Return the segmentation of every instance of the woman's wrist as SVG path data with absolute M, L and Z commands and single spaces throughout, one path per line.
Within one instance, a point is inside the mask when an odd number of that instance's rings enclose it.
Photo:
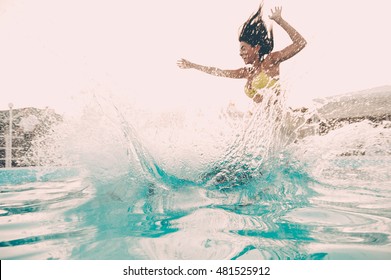
M 274 20 L 277 24 L 281 25 L 284 21 L 285 20 L 281 17 L 277 18 L 274 19 Z

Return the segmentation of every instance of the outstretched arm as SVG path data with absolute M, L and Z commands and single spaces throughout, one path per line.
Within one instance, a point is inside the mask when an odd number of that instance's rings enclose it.
M 305 47 L 307 43 L 305 39 L 288 23 L 281 17 L 282 7 L 278 8 L 276 7 L 274 11 L 272 10 L 269 18 L 273 20 L 283 28 L 288 34 L 293 42 L 292 44 L 280 51 L 275 52 L 271 54 L 274 62 L 279 63 L 286 60 L 290 58 L 299 52 Z
M 177 62 L 177 65 L 182 69 L 195 69 L 206 73 L 209 74 L 220 77 L 235 78 L 239 79 L 240 78 L 246 78 L 247 76 L 248 71 L 246 68 L 242 68 L 235 70 L 224 70 L 214 67 L 203 66 L 201 65 L 196 64 L 184 59 L 182 59 Z

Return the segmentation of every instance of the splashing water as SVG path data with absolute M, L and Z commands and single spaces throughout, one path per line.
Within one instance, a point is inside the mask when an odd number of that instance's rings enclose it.
M 147 112 L 105 95 L 92 95 L 81 118 L 68 118 L 48 135 L 35 141 L 27 160 L 43 167 L 1 171 L 0 256 L 5 259 L 46 258 L 77 259 L 359 259 L 391 258 L 390 236 L 391 232 L 390 210 L 391 122 L 386 120 L 378 124 L 367 120 L 342 126 L 322 136 L 315 134 L 304 138 L 299 136 L 315 117 L 316 109 L 307 114 L 296 113 L 286 107 L 283 94 L 264 92 L 263 102 L 242 111 L 236 110 L 233 104 L 220 111 L 201 109 L 165 112 Z

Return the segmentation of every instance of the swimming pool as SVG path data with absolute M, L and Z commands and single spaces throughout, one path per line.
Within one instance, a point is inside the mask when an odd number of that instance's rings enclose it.
M 89 125 L 94 120 L 95 128 L 82 126 L 74 143 L 62 139 L 65 148 L 61 150 L 57 141 L 56 150 L 71 157 L 74 164 L 68 166 L 0 169 L 0 259 L 391 259 L 391 124 L 388 120 L 377 124 L 367 120 L 342 126 L 322 136 L 314 135 L 279 145 L 273 145 L 273 152 L 261 145 L 266 137 L 276 137 L 276 130 L 266 128 L 263 134 L 253 134 L 251 119 L 244 130 L 240 124 L 243 120 L 223 121 L 224 127 L 220 129 L 207 117 L 197 116 L 195 125 L 194 118 L 178 124 L 178 115 L 164 116 L 166 126 L 149 124 L 150 130 L 144 128 L 143 133 L 124 116 L 113 120 L 117 113 L 83 119 Z M 197 130 L 207 123 L 214 126 L 214 130 Z M 76 127 L 67 125 L 66 130 L 71 137 Z M 66 135 L 62 126 L 61 135 Z M 102 127 L 107 129 L 102 135 Z

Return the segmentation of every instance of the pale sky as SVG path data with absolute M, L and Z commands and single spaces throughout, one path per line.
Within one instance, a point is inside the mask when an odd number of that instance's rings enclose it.
M 0 0 L 0 109 L 7 109 L 10 102 L 16 107 L 34 106 L 41 107 L 49 106 L 60 112 L 70 112 L 79 96 L 86 92 L 95 92 L 126 97 L 128 102 L 151 108 L 183 107 L 187 104 L 198 106 L 247 100 L 243 90 L 245 81 L 213 77 L 193 70 L 180 70 L 175 62 L 182 57 L 200 64 L 234 70 L 244 65 L 239 55 L 238 31 L 242 24 L 257 8 L 259 0 L 169 0 L 165 1 L 95 0 Z M 281 78 L 286 86 L 288 99 L 294 104 L 300 105 L 314 98 L 361 90 L 391 84 L 391 53 L 390 20 L 391 3 L 387 0 L 360 1 L 320 0 L 265 0 L 264 19 L 270 14 L 270 8 L 276 5 L 283 6 L 283 17 L 307 39 L 308 45 L 302 52 L 281 65 Z M 285 47 L 291 42 L 283 29 L 274 23 L 275 51 Z

